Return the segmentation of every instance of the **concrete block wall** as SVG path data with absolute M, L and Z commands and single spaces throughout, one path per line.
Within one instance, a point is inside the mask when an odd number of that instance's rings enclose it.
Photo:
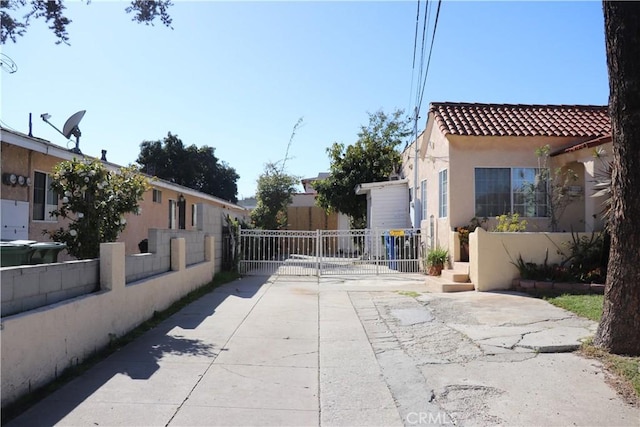
M 1 312 L 3 317 L 30 310 L 93 292 L 99 289 L 99 260 L 81 260 L 62 263 L 39 265 L 30 265 L 2 268 L 1 277 L 2 282 L 1 293 Z M 185 261 L 187 266 L 205 262 L 206 258 L 206 238 L 208 234 L 201 231 L 171 230 L 163 230 L 151 229 L 149 233 L 149 253 L 127 256 L 125 263 L 125 283 L 132 283 L 153 276 L 171 271 L 171 239 L 181 238 L 185 239 Z M 218 256 L 215 260 L 215 271 L 220 271 L 221 266 L 220 251 L 214 251 Z M 214 237 L 214 244 L 221 244 L 221 228 L 216 239 Z
M 161 311 L 190 292 L 210 282 L 215 272 L 212 256 L 215 252 L 213 236 L 206 236 L 204 245 L 205 261 L 194 265 L 186 266 L 186 240 L 182 238 L 173 239 L 168 246 L 174 250 L 170 257 L 171 271 L 138 281 L 132 286 L 126 286 L 125 259 L 124 243 L 106 243 L 101 245 L 98 270 L 100 287 L 99 291 L 23 313 L 3 317 L 0 332 L 2 347 L 0 368 L 2 408 L 25 394 L 41 387 L 52 381 L 67 368 L 81 362 L 96 351 L 108 345 L 113 336 L 120 337 L 153 316 L 154 311 Z M 45 286 L 57 287 L 53 284 Z
M 181 230 L 150 229 L 148 235 L 148 249 L 149 253 L 138 254 L 127 256 L 126 263 L 126 283 L 130 283 L 155 275 L 165 273 L 171 270 L 171 252 L 170 243 L 171 239 L 180 238 L 185 239 L 186 249 L 186 265 L 193 265 L 205 261 L 205 240 L 206 234 L 201 231 Z
M 226 214 L 230 214 L 233 219 L 236 215 L 221 208 L 208 205 L 199 205 L 197 212 L 197 227 L 199 231 L 202 231 L 214 237 L 214 244 L 215 248 L 222 248 L 222 237 L 223 219 Z M 214 262 L 216 271 L 220 271 L 222 264 L 222 251 L 216 250 L 214 256 Z
M 125 266 L 126 283 L 130 283 L 151 276 L 164 273 L 169 271 L 169 262 L 167 262 L 167 258 L 154 253 L 142 253 L 144 254 L 139 254 L 127 256 Z
M 2 285 L 0 289 L 1 297 L 1 311 L 3 317 L 48 305 L 96 291 L 99 283 L 99 260 L 87 260 L 39 265 L 29 265 L 3 268 L 1 277 Z
M 169 240 L 176 238 L 184 238 L 187 246 L 187 257 L 186 261 L 187 265 L 192 265 L 204 261 L 204 243 L 205 233 L 199 231 L 185 230 L 149 229 L 149 251 L 160 257 L 160 261 L 162 268 L 169 269 L 170 261 L 170 251 Z

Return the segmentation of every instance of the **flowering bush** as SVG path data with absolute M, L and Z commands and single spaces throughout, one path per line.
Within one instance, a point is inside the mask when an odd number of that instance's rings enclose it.
M 498 222 L 494 230 L 494 231 L 499 232 L 522 232 L 526 230 L 527 222 L 526 220 L 520 220 L 519 214 L 517 213 L 512 214 L 508 213 L 496 217 Z
M 116 172 L 109 171 L 102 163 L 96 160 L 90 161 L 75 159 L 59 163 L 54 169 L 51 188 L 62 197 L 62 204 L 58 209 L 52 212 L 53 216 L 71 219 L 68 228 L 61 228 L 51 231 L 44 231 L 55 241 L 66 243 L 69 254 L 79 259 L 98 258 L 100 243 L 115 241 L 127 224 L 123 214 L 130 213 L 140 214 L 139 202 L 145 191 L 149 188 L 146 178 L 133 166 L 125 167 Z

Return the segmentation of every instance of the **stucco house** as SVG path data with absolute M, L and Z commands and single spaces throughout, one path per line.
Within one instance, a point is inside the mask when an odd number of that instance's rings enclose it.
M 355 190 L 356 195 L 366 195 L 367 199 L 367 228 L 372 229 L 398 229 L 411 228 L 411 224 L 409 216 L 409 203 L 408 180 L 390 180 L 381 182 L 363 183 L 358 185 Z
M 349 218 L 344 214 L 337 212 L 326 213 L 323 209 L 316 205 L 317 191 L 313 188 L 313 184 L 316 180 L 327 178 L 330 174 L 325 172 L 320 172 L 316 177 L 302 178 L 300 182 L 303 188 L 303 192 L 293 194 L 292 200 L 287 209 L 288 224 L 287 229 L 292 230 L 305 230 L 309 231 L 322 230 L 349 230 Z
M 48 240 L 43 230 L 51 230 L 63 226 L 64 220 L 52 217 L 48 214 L 59 206 L 59 198 L 49 187 L 53 167 L 59 162 L 76 158 L 92 158 L 92 156 L 77 153 L 43 139 L 0 127 L 2 176 L 1 193 L 1 240 L 29 240 L 44 241 Z M 127 226 L 118 240 L 125 243 L 127 256 L 139 252 L 138 244 L 148 236 L 148 230 L 152 228 L 158 229 L 195 230 L 198 224 L 198 204 L 209 204 L 219 209 L 222 228 L 222 215 L 228 214 L 238 218 L 248 218 L 249 211 L 243 207 L 225 200 L 182 186 L 160 179 L 149 177 L 151 187 L 143 196 L 140 215 L 130 214 L 126 216 Z M 121 166 L 108 162 L 104 156 L 103 164 L 109 169 L 116 170 Z M 71 259 L 64 251 L 59 260 Z
M 539 165 L 535 150 L 546 145 L 550 146 L 550 168 L 571 168 L 577 178 L 569 190 L 576 196 L 559 220 L 559 229 L 566 231 L 591 231 L 603 228 L 600 216 L 602 200 L 592 197 L 594 181 L 599 169 L 611 151 L 611 124 L 606 106 L 579 105 L 525 105 L 434 102 L 430 106 L 425 130 L 403 151 L 401 176 L 407 180 L 411 193 L 412 218 L 415 226 L 422 229 L 423 243 L 428 247 L 438 246 L 449 249 L 453 261 L 458 261 L 459 252 L 452 237 L 454 228 L 469 224 L 472 218 L 486 218 L 489 229 L 493 226 L 497 215 L 516 212 L 528 222 L 527 231 L 549 231 L 549 215 L 545 186 L 538 186 L 540 193 L 533 196 L 523 194 L 522 189 L 535 182 Z M 595 149 L 599 147 L 600 159 L 594 156 Z

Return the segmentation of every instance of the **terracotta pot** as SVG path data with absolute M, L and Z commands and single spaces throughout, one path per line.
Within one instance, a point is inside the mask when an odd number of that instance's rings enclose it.
M 443 265 L 434 265 L 428 267 L 428 274 L 432 276 L 440 276 L 443 269 Z
M 461 243 L 460 261 L 463 262 L 469 262 L 469 244 L 467 243 Z

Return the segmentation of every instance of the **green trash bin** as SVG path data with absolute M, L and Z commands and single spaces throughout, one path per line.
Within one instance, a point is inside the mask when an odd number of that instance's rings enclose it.
M 59 252 L 66 248 L 66 244 L 58 242 L 40 242 L 38 243 L 34 243 L 29 246 L 33 249 L 31 257 L 28 264 L 41 264 L 56 263 Z
M 0 242 L 0 263 L 1 267 L 25 265 L 30 263 L 31 256 L 34 251 L 30 244 L 9 242 Z

